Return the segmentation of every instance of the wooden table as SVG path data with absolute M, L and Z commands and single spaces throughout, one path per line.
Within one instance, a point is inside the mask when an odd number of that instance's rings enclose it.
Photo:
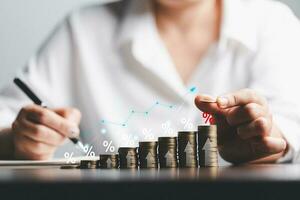
M 41 200 L 50 199 L 70 199 L 93 200 L 132 199 L 147 200 L 145 199 L 172 200 L 179 199 L 183 200 L 198 199 L 196 200 L 209 199 L 260 199 L 291 199 L 300 199 L 300 165 L 294 165 L 286 164 L 284 165 L 253 165 L 234 167 L 206 168 L 196 169 L 150 170 L 98 170 L 60 169 L 56 167 L 20 167 L 16 168 L 6 167 L 0 167 L 0 199 L 31 199 L 29 200 L 37 199 Z

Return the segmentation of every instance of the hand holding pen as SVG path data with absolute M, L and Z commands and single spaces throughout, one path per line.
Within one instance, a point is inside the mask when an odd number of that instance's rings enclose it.
M 36 105 L 30 105 L 22 108 L 12 126 L 12 131 L 14 135 L 15 153 L 16 158 L 22 159 L 43 160 L 50 159 L 58 147 L 64 143 L 67 138 L 71 139 L 73 143 L 83 146 L 81 142 L 76 138 L 79 138 L 79 125 L 81 118 L 81 113 L 77 109 L 69 108 L 50 109 L 45 107 L 40 99 L 19 79 L 15 79 L 14 82 Z

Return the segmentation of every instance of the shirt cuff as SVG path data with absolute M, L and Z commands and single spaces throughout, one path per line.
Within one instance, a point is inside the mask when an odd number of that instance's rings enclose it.
M 280 129 L 282 133 L 288 144 L 288 150 L 282 158 L 281 158 L 277 161 L 278 163 L 291 162 L 296 162 L 298 151 L 299 153 L 300 147 L 300 134 L 296 132 L 299 130 L 300 130 L 300 126 L 297 122 L 282 116 L 277 115 L 273 116 L 273 119 L 276 124 Z

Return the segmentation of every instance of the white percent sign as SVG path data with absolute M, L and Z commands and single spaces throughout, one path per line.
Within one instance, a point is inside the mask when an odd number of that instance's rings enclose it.
M 183 118 L 182 117 L 181 122 L 184 126 L 184 129 L 192 129 L 193 128 L 193 124 L 189 118 Z
M 73 158 L 73 152 L 71 153 L 65 152 L 64 154 L 64 158 L 67 159 L 66 163 L 69 164 L 69 163 L 73 164 L 77 161 Z
M 144 139 L 147 140 L 154 140 L 155 138 L 152 132 L 152 129 L 150 129 L 144 128 L 142 132 L 144 136 Z
M 109 152 L 107 151 L 114 152 L 115 151 L 115 147 L 112 145 L 112 141 L 109 141 L 109 143 L 106 139 L 103 143 L 103 146 L 107 148 L 106 149 L 105 152 Z
M 171 121 L 167 121 L 161 125 L 162 129 L 163 129 L 164 133 L 170 135 L 174 133 L 174 131 L 171 127 Z
M 93 147 L 93 146 L 88 147 L 90 146 L 86 146 L 85 145 L 84 150 L 86 154 L 86 156 L 93 156 L 94 157 L 95 156 L 95 152 L 92 151 Z

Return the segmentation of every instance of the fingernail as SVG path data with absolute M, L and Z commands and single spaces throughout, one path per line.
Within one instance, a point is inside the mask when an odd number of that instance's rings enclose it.
M 77 127 L 73 127 L 70 131 L 70 135 L 73 136 L 78 136 L 80 132 L 80 129 Z
M 228 98 L 226 97 L 218 97 L 217 101 L 220 108 L 221 107 L 222 108 L 227 107 L 228 103 Z
M 216 97 L 214 97 L 210 95 L 204 94 L 202 94 L 198 96 L 200 101 L 203 102 L 211 103 L 215 103 L 216 101 Z

